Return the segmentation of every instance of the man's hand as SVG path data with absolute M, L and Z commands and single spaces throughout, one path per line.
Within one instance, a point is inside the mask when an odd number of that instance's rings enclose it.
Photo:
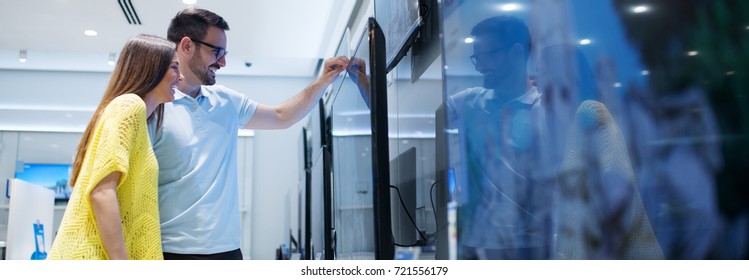
M 321 76 L 318 79 L 326 84 L 326 85 L 332 83 L 339 74 L 347 68 L 349 63 L 349 59 L 344 56 L 337 56 L 339 57 L 334 57 L 326 59 L 322 68 L 323 72 Z

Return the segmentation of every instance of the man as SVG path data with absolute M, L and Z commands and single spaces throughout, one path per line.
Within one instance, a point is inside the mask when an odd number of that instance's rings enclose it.
M 508 16 L 498 16 L 483 20 L 474 27 L 471 32 L 474 53 L 470 57 L 475 69 L 483 76 L 483 87 L 466 89 L 449 97 L 446 102 L 450 127 L 458 128 L 460 162 L 456 174 L 463 187 L 461 191 L 461 231 L 459 259 L 544 259 L 548 257 L 548 205 L 551 191 L 540 190 L 535 180 L 538 151 L 538 136 L 542 127 L 538 120 L 543 120 L 540 94 L 529 80 L 527 73 L 527 63 L 531 49 L 531 39 L 526 25 L 519 19 Z
M 236 158 L 238 129 L 276 129 L 287 128 L 303 118 L 319 99 L 323 91 L 341 71 L 347 67 L 348 61 L 344 56 L 327 59 L 324 63 L 322 75 L 295 96 L 276 106 L 259 104 L 242 94 L 220 85 L 216 85 L 215 72 L 226 65 L 227 39 L 225 31 L 230 29 L 227 22 L 220 16 L 210 11 L 196 8 L 187 8 L 173 17 L 168 30 L 168 39 L 176 43 L 180 70 L 184 75 L 175 94 L 175 102 L 165 105 L 163 127 L 157 133 L 152 130 L 154 150 L 159 163 L 159 201 L 164 259 L 242 259 L 240 248 L 240 216 L 238 202 L 238 191 Z

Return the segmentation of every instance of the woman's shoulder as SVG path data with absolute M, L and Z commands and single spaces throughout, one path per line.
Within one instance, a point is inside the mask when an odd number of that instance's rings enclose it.
M 115 97 L 110 103 L 110 107 L 114 105 L 121 108 L 131 108 L 135 109 L 140 108 L 145 108 L 145 103 L 142 98 L 137 95 L 132 93 L 127 93 L 129 94 L 125 94 Z
M 108 104 L 102 115 L 117 116 L 136 115 L 145 114 L 146 110 L 145 102 L 137 94 L 128 93 L 116 97 Z

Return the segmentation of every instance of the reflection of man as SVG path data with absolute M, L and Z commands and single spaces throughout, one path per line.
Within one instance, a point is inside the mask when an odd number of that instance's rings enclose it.
M 467 89 L 448 98 L 447 105 L 450 125 L 458 128 L 460 136 L 460 171 L 464 189 L 462 194 L 459 259 L 542 259 L 548 257 L 546 226 L 548 222 L 546 211 L 549 200 L 545 198 L 551 192 L 534 189 L 532 164 L 536 157 L 533 140 L 538 131 L 541 109 L 540 94 L 530 82 L 527 75 L 527 63 L 531 47 L 531 39 L 526 25 L 519 19 L 508 16 L 498 16 L 481 21 L 472 30 L 474 53 L 470 57 L 476 69 L 483 77 L 483 87 Z
M 352 81 L 356 84 L 360 92 L 361 96 L 369 108 L 370 104 L 370 91 L 369 93 L 370 85 L 369 80 L 366 71 L 366 61 L 361 58 L 357 57 L 352 57 L 349 62 L 349 65 L 346 69 L 347 72 Z

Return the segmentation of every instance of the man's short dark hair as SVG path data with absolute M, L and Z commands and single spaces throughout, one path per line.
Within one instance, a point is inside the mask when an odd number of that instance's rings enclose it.
M 181 11 L 172 19 L 167 32 L 167 39 L 177 44 L 183 37 L 187 37 L 202 40 L 205 36 L 209 26 L 215 26 L 224 30 L 229 30 L 228 23 L 220 16 L 208 10 L 191 7 Z
M 480 22 L 472 28 L 470 35 L 475 38 L 488 37 L 493 38 L 502 43 L 504 47 L 510 46 L 516 43 L 521 45 L 525 51 L 526 59 L 528 58 L 532 47 L 531 38 L 526 24 L 521 20 L 512 16 L 502 15 L 488 18 Z

